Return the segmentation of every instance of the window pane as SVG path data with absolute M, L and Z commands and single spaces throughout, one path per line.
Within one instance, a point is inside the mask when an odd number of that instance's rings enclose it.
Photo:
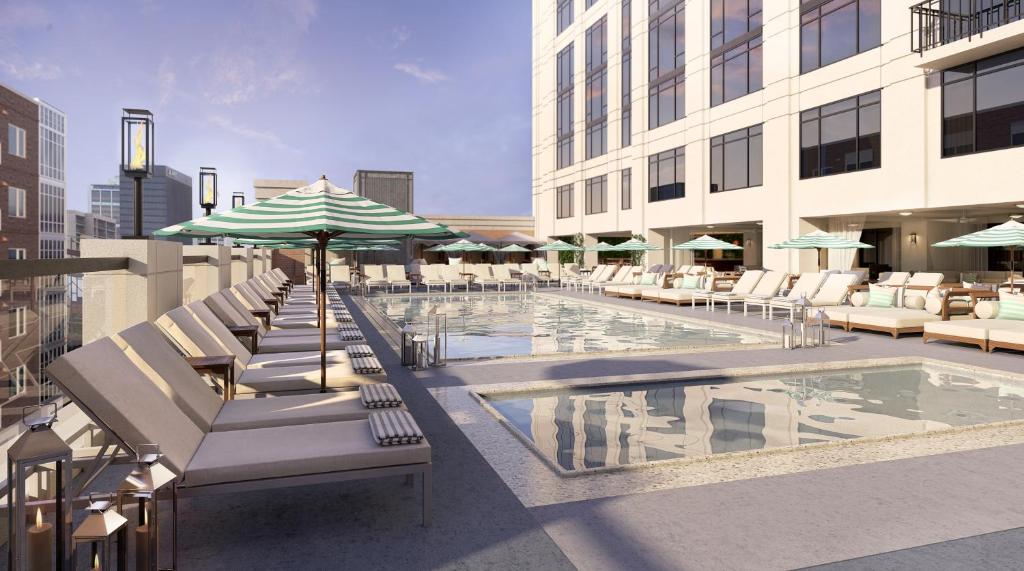
M 747 139 L 727 143 L 724 147 L 724 190 L 731 190 L 746 187 L 748 179 L 747 160 Z
M 973 81 L 962 81 L 943 86 L 943 115 L 944 119 L 943 130 L 944 135 L 943 148 L 944 156 L 974 152 L 974 123 L 973 112 L 974 104 Z
M 752 93 L 761 89 L 762 87 L 762 48 L 760 45 L 751 49 L 749 53 L 749 85 L 747 93 Z
M 763 175 L 763 150 L 762 143 L 763 137 L 760 135 L 754 135 L 749 140 L 749 176 L 748 185 L 751 187 L 762 185 Z
M 658 95 L 658 125 L 664 125 L 673 121 L 674 117 L 674 97 L 673 84 L 670 82 L 662 86 L 661 90 Z
M 724 41 L 726 43 L 741 36 L 747 32 L 747 0 L 725 0 L 724 9 L 724 30 L 725 34 Z
M 800 157 L 801 165 L 801 178 L 805 178 L 814 177 L 819 175 L 818 162 L 818 155 L 819 151 L 818 140 L 818 131 L 819 125 L 817 119 L 803 123 L 801 126 L 801 153 Z
M 853 110 L 821 118 L 821 139 L 822 143 L 821 156 L 821 174 L 829 174 L 839 172 L 844 172 L 855 169 L 856 162 L 856 111 Z
M 801 74 L 815 69 L 818 67 L 818 42 L 819 24 L 818 20 L 814 20 L 801 26 Z
M 881 4 L 881 0 L 859 0 L 860 15 L 859 24 L 859 51 L 862 52 L 872 49 L 880 45 Z
M 824 66 L 857 53 L 857 6 L 855 2 L 823 16 L 821 20 L 821 65 Z
M 711 169 L 710 175 L 711 183 L 711 192 L 719 192 L 724 190 L 722 178 L 723 154 L 723 146 L 713 146 L 711 149 L 711 157 L 710 161 Z
M 727 101 L 734 99 L 747 93 L 747 54 L 743 54 L 725 62 L 724 77 L 724 99 Z

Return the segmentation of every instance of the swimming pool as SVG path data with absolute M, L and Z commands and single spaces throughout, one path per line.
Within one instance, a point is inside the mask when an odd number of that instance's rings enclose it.
M 523 393 L 489 394 L 481 396 L 510 426 L 531 444 L 542 459 L 562 473 L 574 473 L 684 458 L 830 442 L 869 437 L 882 437 L 1024 418 L 1024 385 L 1001 376 L 980 374 L 929 363 L 878 368 L 844 369 L 816 374 L 795 373 L 577 388 Z
M 691 350 L 746 345 L 766 345 L 779 343 L 775 337 L 753 331 L 696 320 L 658 316 L 646 312 L 620 308 L 606 304 L 581 301 L 548 294 L 527 293 L 495 294 L 385 296 L 368 298 L 368 302 L 400 328 L 410 323 L 424 332 L 431 308 L 448 316 L 448 359 L 467 359 L 532 356 L 557 354 L 610 352 L 614 351 Z

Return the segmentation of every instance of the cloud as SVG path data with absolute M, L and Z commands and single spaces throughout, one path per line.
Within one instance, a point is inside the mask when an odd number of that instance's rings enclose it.
M 18 61 L 17 62 L 0 59 L 0 71 L 16 79 L 23 80 L 55 80 L 60 79 L 63 75 L 62 69 L 58 65 L 37 61 L 29 63 Z
M 440 71 L 421 68 L 419 65 L 408 63 L 399 63 L 392 66 L 397 70 L 411 76 L 424 82 L 432 84 L 447 80 L 450 78 Z
M 168 103 L 177 92 L 177 76 L 173 68 L 173 61 L 169 58 L 165 57 L 161 62 L 158 68 L 157 75 L 157 80 L 159 103 L 161 107 Z
M 209 121 L 210 123 L 240 137 L 256 142 L 268 144 L 278 150 L 298 154 L 299 150 L 287 144 L 275 133 L 271 131 L 262 131 L 241 125 L 236 124 L 226 117 L 219 115 L 209 115 Z
M 405 25 L 393 27 L 391 31 L 392 40 L 391 49 L 398 49 L 408 41 L 412 36 L 412 31 Z

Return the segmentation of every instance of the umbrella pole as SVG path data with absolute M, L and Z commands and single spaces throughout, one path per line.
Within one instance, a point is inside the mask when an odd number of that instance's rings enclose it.
M 320 285 L 318 296 L 319 305 L 318 312 L 320 331 L 320 377 L 321 387 L 320 392 L 324 394 L 327 390 L 326 373 L 326 303 L 325 297 L 326 275 L 322 262 L 319 266 L 317 279 Z M 318 241 L 318 249 L 321 261 L 321 263 L 325 255 L 328 239 L 325 233 L 321 232 L 317 235 Z

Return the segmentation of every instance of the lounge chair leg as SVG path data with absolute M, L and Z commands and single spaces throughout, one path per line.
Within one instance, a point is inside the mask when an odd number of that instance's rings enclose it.
M 432 519 L 432 485 L 431 466 L 428 465 L 422 473 L 423 492 L 423 502 L 422 506 L 423 516 L 423 527 L 430 527 Z

